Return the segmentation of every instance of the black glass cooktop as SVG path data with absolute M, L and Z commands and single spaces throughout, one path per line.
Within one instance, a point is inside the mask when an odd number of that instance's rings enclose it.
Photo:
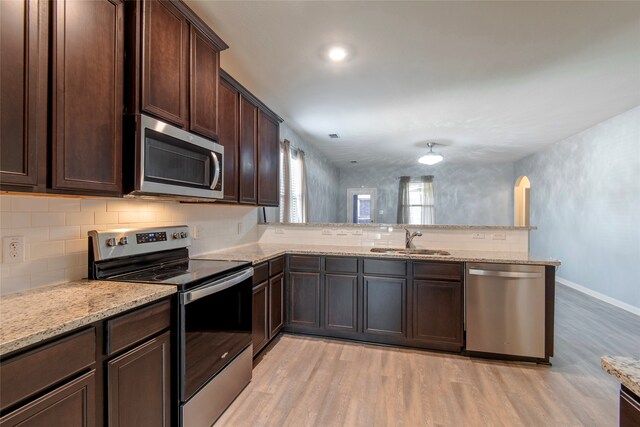
M 250 262 L 242 261 L 196 260 L 187 260 L 183 260 L 157 266 L 145 268 L 140 270 L 120 275 L 112 276 L 108 280 L 120 281 L 163 284 L 176 285 L 180 290 L 190 289 L 206 282 L 220 278 L 237 271 L 251 266 Z

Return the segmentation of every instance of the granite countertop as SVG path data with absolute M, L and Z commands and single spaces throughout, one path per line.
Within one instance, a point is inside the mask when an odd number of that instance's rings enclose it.
M 0 297 L 0 356 L 20 349 L 142 305 L 176 293 L 178 289 L 174 286 L 88 280 L 82 280 L 8 295 Z
M 610 356 L 606 355 L 601 358 L 601 363 L 602 369 L 613 376 L 623 385 L 636 395 L 640 397 L 640 359 L 631 357 L 615 356 Z
M 265 223 L 260 223 L 257 225 L 274 226 L 310 228 L 340 228 L 344 227 L 357 228 L 388 228 L 390 227 L 400 229 L 406 227 L 410 229 L 422 229 L 445 230 L 536 230 L 537 226 L 501 226 L 479 225 L 462 225 L 432 224 L 428 225 L 424 224 L 391 224 L 375 223 L 365 224 L 343 223 L 290 223 L 269 222 Z
M 249 261 L 255 265 L 277 256 L 294 253 L 301 254 L 335 255 L 340 256 L 364 256 L 376 258 L 388 258 L 420 260 L 458 261 L 469 262 L 509 263 L 559 266 L 560 262 L 556 260 L 533 256 L 527 253 L 515 252 L 471 251 L 447 250 L 451 255 L 446 256 L 438 255 L 430 255 L 375 253 L 370 252 L 371 247 L 353 246 L 340 246 L 309 244 L 269 244 L 253 243 L 199 255 L 193 255 L 192 258 Z

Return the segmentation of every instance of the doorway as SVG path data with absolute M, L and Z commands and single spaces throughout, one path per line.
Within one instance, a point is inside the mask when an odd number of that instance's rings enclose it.
M 514 226 L 530 226 L 530 181 L 527 176 L 521 176 L 516 179 L 514 190 Z
M 377 190 L 374 188 L 351 188 L 347 190 L 347 222 L 357 224 L 368 224 L 376 222 L 376 202 Z

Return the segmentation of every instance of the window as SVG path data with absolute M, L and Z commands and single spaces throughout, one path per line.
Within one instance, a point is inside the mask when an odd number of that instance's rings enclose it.
M 435 218 L 434 196 L 433 183 L 433 176 L 423 176 L 418 178 L 404 177 L 400 177 L 399 203 L 398 212 L 398 224 L 435 224 Z
M 305 222 L 304 214 L 303 179 L 302 175 L 303 171 L 303 156 L 299 155 L 299 151 L 286 146 L 283 144 L 280 151 L 280 168 L 279 172 L 280 188 L 280 209 L 279 218 L 280 222 L 285 222 L 298 223 Z M 288 164 L 285 164 L 285 151 L 288 151 Z M 288 180 L 285 176 L 287 168 L 289 172 Z M 288 208 L 288 219 L 285 214 Z M 288 182 L 289 187 L 287 192 L 286 186 Z

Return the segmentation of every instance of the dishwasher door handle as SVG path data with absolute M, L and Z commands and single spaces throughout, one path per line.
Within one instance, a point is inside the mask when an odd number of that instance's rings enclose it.
M 510 278 L 524 278 L 533 279 L 542 277 L 542 273 L 532 272 L 524 272 L 502 271 L 486 270 L 470 268 L 468 271 L 468 275 L 483 276 L 497 277 Z

